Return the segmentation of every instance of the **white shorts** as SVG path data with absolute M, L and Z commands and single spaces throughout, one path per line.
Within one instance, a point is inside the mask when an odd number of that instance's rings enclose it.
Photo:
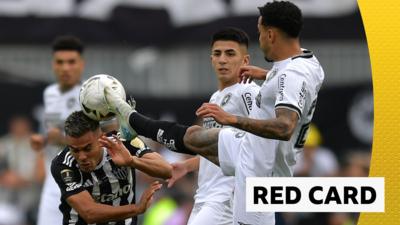
M 63 224 L 63 216 L 60 210 L 59 211 L 61 193 L 59 188 L 55 181 L 50 172 L 49 171 L 46 175 L 45 183 L 44 183 L 43 187 L 39 206 L 38 219 L 37 225 Z
M 246 132 L 233 128 L 226 128 L 220 130 L 218 140 L 218 156 L 220 167 L 222 171 L 225 176 L 235 176 L 235 171 L 236 165 L 238 161 L 240 150 L 240 144 L 245 133 Z
M 207 202 L 195 203 L 194 205 L 187 224 L 190 225 L 203 225 L 207 224 L 220 225 L 232 225 L 233 220 L 232 215 L 232 209 L 231 204 L 233 203 L 229 200 L 224 202 Z
M 242 137 L 245 136 L 245 132 L 236 129 L 229 128 L 223 129 L 219 132 L 218 149 L 218 156 L 221 170 L 223 171 L 224 175 L 231 176 L 235 176 L 234 198 L 233 205 L 233 225 L 275 225 L 275 214 L 272 212 L 246 212 L 246 174 L 250 174 L 241 167 L 242 164 L 252 164 L 252 162 L 237 163 L 241 160 L 240 154 Z

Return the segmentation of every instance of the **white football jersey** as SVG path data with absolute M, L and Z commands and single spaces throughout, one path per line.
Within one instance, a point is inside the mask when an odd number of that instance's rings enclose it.
M 79 103 L 79 97 L 80 85 L 76 85 L 71 89 L 66 92 L 61 92 L 57 83 L 55 83 L 48 86 L 44 91 L 44 113 L 43 122 L 46 133 L 48 129 L 53 127 L 58 128 L 63 132 L 64 130 L 64 123 L 66 119 L 72 112 L 81 110 Z M 62 150 L 61 146 L 48 145 L 45 150 L 46 158 L 46 167 L 50 169 L 51 160 L 56 156 L 58 152 Z
M 44 90 L 44 113 L 43 120 L 45 132 L 47 133 L 48 129 L 53 127 L 58 128 L 64 133 L 64 124 L 65 120 L 72 112 L 80 110 L 79 101 L 80 84 L 75 86 L 67 92 L 61 92 L 57 83 L 54 84 L 50 85 Z M 46 145 L 44 151 L 45 155 L 46 173 L 46 178 L 43 187 L 39 206 L 38 219 L 37 225 L 58 224 L 62 224 L 63 216 L 59 209 L 61 193 L 59 188 L 55 181 L 51 175 L 50 168 L 51 162 L 56 155 L 63 149 L 63 146 L 51 145 Z
M 289 141 L 282 141 L 271 139 L 263 138 L 247 132 L 241 144 L 239 168 L 245 177 L 254 176 L 260 177 L 271 176 L 292 176 L 293 172 L 291 168 L 296 162 L 296 154 L 302 150 L 310 123 L 315 109 L 318 93 L 324 78 L 324 73 L 322 67 L 314 55 L 309 50 L 303 50 L 303 54 L 274 63 L 272 68 L 267 75 L 267 78 L 262 85 L 260 91 L 255 99 L 255 103 L 249 117 L 251 118 L 264 120 L 276 118 L 275 109 L 280 108 L 284 108 L 295 111 L 300 116 L 294 132 Z
M 196 203 L 214 201 L 221 202 L 226 201 L 231 199 L 234 185 L 234 177 L 224 176 L 220 168 L 211 162 L 204 158 L 200 157 L 199 173 L 198 178 L 198 188 L 196 192 L 195 199 Z M 247 117 L 254 106 L 253 101 L 258 92 L 260 87 L 253 82 L 249 84 L 235 84 L 220 91 L 216 91 L 211 97 L 209 102 L 217 104 L 223 108 L 227 112 L 235 115 Z M 223 126 L 218 124 L 213 118 L 209 117 L 210 118 L 204 118 L 203 125 L 206 128 L 218 128 Z

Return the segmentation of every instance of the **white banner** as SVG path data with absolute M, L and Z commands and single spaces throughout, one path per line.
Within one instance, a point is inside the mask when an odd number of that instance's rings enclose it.
M 384 178 L 350 177 L 254 177 L 250 177 L 246 179 L 246 211 L 253 212 L 384 212 Z

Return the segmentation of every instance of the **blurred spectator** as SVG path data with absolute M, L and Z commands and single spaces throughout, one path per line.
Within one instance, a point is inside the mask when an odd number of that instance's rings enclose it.
M 327 225 L 355 225 L 356 223 L 356 222 L 350 213 L 331 213 L 327 215 Z
M 196 188 L 196 184 L 197 178 L 194 173 L 190 173 L 182 178 L 171 188 L 166 189 L 167 184 L 156 194 L 156 198 L 153 205 L 145 214 L 144 216 L 139 216 L 138 224 L 149 225 L 186 225 L 190 215 L 193 204 L 193 198 Z M 147 138 L 142 137 L 146 144 L 153 150 L 161 154 L 167 161 L 171 163 L 187 159 L 189 156 L 183 154 L 179 154 L 166 150 L 164 146 Z M 139 196 L 143 191 L 146 186 L 155 179 L 137 170 L 137 195 Z
M 369 174 L 370 161 L 371 157 L 370 153 L 365 151 L 353 151 L 355 150 L 349 152 L 345 157 L 341 173 L 341 176 L 356 177 L 367 177 Z
M 338 175 L 339 167 L 337 159 L 333 152 L 329 149 L 321 146 L 322 142 L 322 137 L 319 130 L 314 124 L 310 124 L 309 132 L 305 143 L 303 153 L 300 154 L 297 162 L 294 168 L 294 175 L 304 177 L 304 176 L 317 177 L 330 176 L 334 176 Z
M 0 158 L 2 167 L 0 170 L 0 198 L 2 203 L 6 202 L 21 210 L 26 214 L 29 224 L 34 224 L 36 220 L 36 213 L 40 192 L 40 186 L 44 178 L 44 161 L 42 153 L 32 151 L 29 143 L 30 137 L 32 131 L 31 127 L 31 123 L 29 119 L 23 116 L 16 116 L 10 120 L 8 134 L 0 138 Z
M 0 202 L 0 225 L 25 225 L 26 223 L 26 219 L 22 210 L 14 205 L 8 204 L 5 202 Z

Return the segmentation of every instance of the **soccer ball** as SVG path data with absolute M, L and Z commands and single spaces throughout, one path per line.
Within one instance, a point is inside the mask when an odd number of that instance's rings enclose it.
M 126 94 L 124 89 L 121 83 L 117 79 L 112 76 L 105 74 L 99 74 L 91 77 L 86 81 L 83 84 L 80 90 L 79 100 L 81 108 L 86 115 L 92 119 L 99 121 L 103 120 L 107 120 L 114 116 L 114 113 L 110 112 L 105 98 L 104 91 L 104 87 L 110 87 L 115 90 L 122 97 L 120 98 L 126 99 Z

